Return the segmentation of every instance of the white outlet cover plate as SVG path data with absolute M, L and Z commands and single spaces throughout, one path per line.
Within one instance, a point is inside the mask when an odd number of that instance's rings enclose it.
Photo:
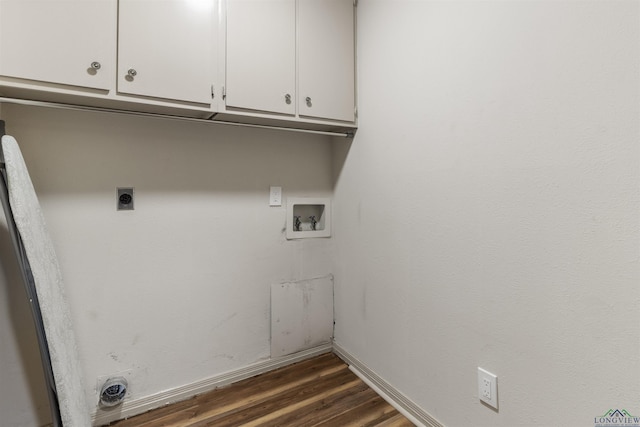
M 479 367 L 478 368 L 478 396 L 481 401 L 494 408 L 497 410 L 498 408 L 497 380 L 497 376 Z
M 278 186 L 271 186 L 270 189 L 270 206 L 281 206 L 282 204 L 282 187 Z

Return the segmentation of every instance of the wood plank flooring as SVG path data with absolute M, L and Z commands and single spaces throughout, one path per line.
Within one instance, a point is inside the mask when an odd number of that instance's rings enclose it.
M 238 382 L 188 400 L 160 408 L 138 416 L 112 423 L 112 427 L 252 427 L 280 426 L 309 427 L 314 426 L 333 427 L 372 426 L 383 427 L 408 427 L 414 425 L 385 401 L 348 369 L 347 365 L 331 352 L 311 359 Z

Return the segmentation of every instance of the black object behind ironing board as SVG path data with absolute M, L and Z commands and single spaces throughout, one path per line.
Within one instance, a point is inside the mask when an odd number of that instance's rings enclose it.
M 7 175 L 4 160 L 4 154 L 0 148 L 0 193 L 0 197 L 4 210 L 7 224 L 23 279 L 26 292 L 28 297 L 35 326 L 45 378 L 51 411 L 53 427 L 62 427 L 62 423 L 61 418 L 55 382 L 47 340 L 35 286 L 35 282 L 27 255 L 23 245 L 21 237 L 14 220 L 9 201 Z M 0 138 L 6 134 L 5 122 L 0 119 Z

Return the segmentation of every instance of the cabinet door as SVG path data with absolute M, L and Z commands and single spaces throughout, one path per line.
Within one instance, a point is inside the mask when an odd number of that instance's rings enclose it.
M 117 87 L 120 93 L 206 104 L 211 104 L 211 86 L 214 80 L 214 60 L 216 56 L 217 36 L 217 0 L 119 0 L 118 72 Z
M 226 105 L 229 107 L 295 115 L 295 0 L 227 0 L 226 55 Z
M 117 13 L 117 0 L 65 0 L 0 0 L 0 75 L 38 81 L 108 90 L 114 86 L 115 72 Z
M 355 77 L 354 12 L 353 0 L 299 0 L 298 29 L 299 114 L 303 116 L 353 122 L 355 103 Z

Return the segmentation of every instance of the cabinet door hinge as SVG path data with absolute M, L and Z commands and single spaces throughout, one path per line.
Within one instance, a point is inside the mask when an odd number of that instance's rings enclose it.
M 357 118 L 358 116 L 358 108 L 356 107 L 354 107 L 354 117 Z
M 214 86 L 212 83 L 211 88 L 211 98 L 214 99 L 215 99 L 215 93 Z
M 222 86 L 222 99 L 225 100 L 226 100 L 226 90 L 225 86 Z

